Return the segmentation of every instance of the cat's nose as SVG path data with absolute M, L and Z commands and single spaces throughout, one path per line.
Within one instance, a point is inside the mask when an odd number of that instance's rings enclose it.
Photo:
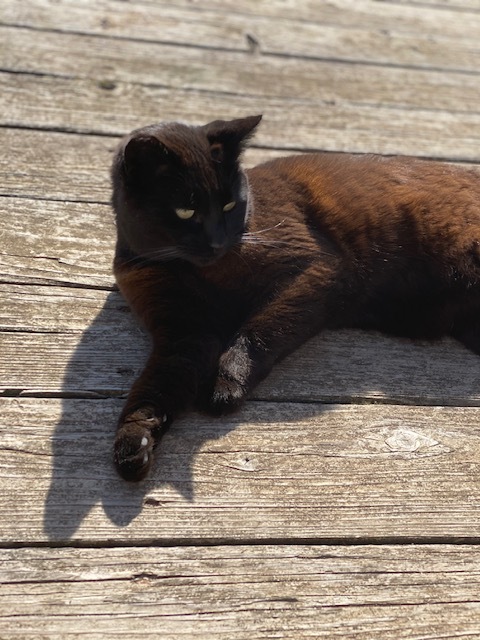
M 227 245 L 226 244 L 222 244 L 217 246 L 211 245 L 211 250 L 212 256 L 216 259 L 220 258 L 225 254 L 227 249 Z
M 226 238 L 224 239 L 210 242 L 210 250 L 214 258 L 217 259 L 223 256 L 227 251 L 229 246 Z
M 223 225 L 217 223 L 206 226 L 205 231 L 206 239 L 211 250 L 216 254 L 224 250 L 228 242 L 228 237 L 225 229 Z
M 208 241 L 210 248 L 216 252 L 218 252 L 224 249 L 228 243 L 228 238 L 226 233 L 222 230 L 216 230 L 209 234 Z

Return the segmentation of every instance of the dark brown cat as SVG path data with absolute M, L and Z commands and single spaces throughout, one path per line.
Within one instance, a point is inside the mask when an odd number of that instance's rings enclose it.
M 237 163 L 244 144 L 262 117 L 214 122 L 198 128 L 175 123 L 153 125 L 133 132 L 121 144 L 113 164 L 113 200 L 118 230 L 115 272 L 119 288 L 152 336 L 153 346 L 148 363 L 132 389 L 120 419 L 115 445 L 115 463 L 124 479 L 140 480 L 152 466 L 154 446 L 175 417 L 193 406 L 216 415 L 235 410 L 275 363 L 323 328 L 358 327 L 413 337 L 434 339 L 449 333 L 480 354 L 480 177 L 472 171 L 414 159 L 325 153 L 286 157 L 243 172 Z

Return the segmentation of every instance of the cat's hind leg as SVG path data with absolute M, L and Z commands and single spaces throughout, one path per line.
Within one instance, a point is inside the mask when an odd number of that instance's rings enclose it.
M 480 355 L 480 305 L 455 321 L 451 335 L 468 348 L 474 352 Z
M 468 348 L 474 352 L 480 355 L 480 320 L 475 324 L 464 328 L 460 331 L 453 332 L 454 337 Z

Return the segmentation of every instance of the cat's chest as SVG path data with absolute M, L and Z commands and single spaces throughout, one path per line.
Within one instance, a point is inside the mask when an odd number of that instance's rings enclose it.
M 237 293 L 243 297 L 250 297 L 250 294 L 268 290 L 275 287 L 280 282 L 296 274 L 304 268 L 304 261 L 290 255 L 282 249 L 272 248 L 242 247 L 242 249 L 234 249 L 217 262 L 199 270 L 198 275 L 205 283 L 221 292 Z
M 223 291 L 240 291 L 251 286 L 255 280 L 255 274 L 259 272 L 262 268 L 262 261 L 260 256 L 256 256 L 251 252 L 238 252 L 234 249 L 214 263 L 198 269 L 197 274 L 199 278 L 210 286 Z

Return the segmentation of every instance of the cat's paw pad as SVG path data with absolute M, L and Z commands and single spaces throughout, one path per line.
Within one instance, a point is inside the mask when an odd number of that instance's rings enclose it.
M 153 463 L 153 451 L 155 444 L 155 437 L 168 422 L 168 416 L 157 417 L 149 406 L 127 415 L 117 433 L 115 441 L 114 459 L 118 472 L 127 481 L 139 481 L 147 475 Z

